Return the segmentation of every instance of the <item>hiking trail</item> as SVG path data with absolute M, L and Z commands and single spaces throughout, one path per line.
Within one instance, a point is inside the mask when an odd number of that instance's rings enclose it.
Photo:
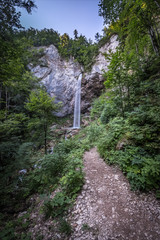
M 85 183 L 81 192 L 76 201 L 72 210 L 69 215 L 69 219 L 73 228 L 73 232 L 69 239 L 70 240 L 148 240 L 160 240 L 160 206 L 159 201 L 155 199 L 154 195 L 151 193 L 146 194 L 144 193 L 139 194 L 131 191 L 128 181 L 120 170 L 115 166 L 108 166 L 100 157 L 95 147 L 84 154 L 84 161 Z

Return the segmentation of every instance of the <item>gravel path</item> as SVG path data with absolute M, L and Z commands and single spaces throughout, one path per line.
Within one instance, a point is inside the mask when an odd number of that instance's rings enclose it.
M 84 170 L 86 175 L 85 178 L 86 182 L 80 195 L 79 195 L 71 213 L 69 219 L 74 230 L 69 240 L 112 240 L 116 239 L 121 240 L 160 240 L 160 204 L 154 197 L 152 194 L 141 194 L 139 195 L 134 192 L 130 191 L 130 187 L 128 182 L 119 169 L 115 167 L 106 165 L 104 161 L 100 157 L 95 147 L 84 154 Z

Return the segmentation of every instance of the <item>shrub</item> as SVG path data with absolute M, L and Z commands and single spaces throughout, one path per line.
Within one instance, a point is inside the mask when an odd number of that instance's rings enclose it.
M 45 200 L 44 204 L 43 209 L 45 213 L 45 215 L 47 218 L 51 216 L 54 217 L 56 217 L 60 215 L 62 216 L 67 210 L 71 202 L 71 199 L 62 192 L 58 192 L 53 199 L 47 198 L 49 199 Z
M 57 153 L 52 154 L 54 155 L 46 155 L 35 164 L 35 168 L 24 180 L 24 184 L 28 189 L 28 194 L 33 193 L 39 191 L 37 192 L 43 193 L 45 189 L 45 191 L 49 190 L 49 191 L 53 190 L 55 186 L 58 182 L 63 173 L 65 167 L 67 163 L 65 157 L 62 156 Z
M 95 123 L 93 123 L 88 127 L 87 127 L 85 131 L 86 131 L 86 133 L 87 137 L 86 137 L 85 141 L 87 140 L 90 146 L 90 147 L 95 146 L 97 141 L 98 141 L 100 136 L 101 136 L 102 132 L 105 131 L 105 126 L 99 125 L 98 124 L 94 122 Z
M 61 185 L 61 186 L 63 190 L 67 195 L 68 196 L 73 197 L 71 198 L 75 198 L 77 194 L 81 189 L 83 185 L 83 180 L 84 178 L 83 173 L 81 169 L 80 170 L 78 169 L 71 169 L 66 175 L 62 177 L 60 181 Z
M 103 124 L 104 124 L 108 123 L 111 119 L 117 116 L 119 111 L 116 105 L 117 104 L 115 104 L 111 102 L 110 103 L 106 103 L 104 108 L 101 114 L 100 119 Z
M 103 94 L 98 98 L 93 101 L 91 111 L 91 118 L 93 119 L 98 118 L 100 117 L 103 110 L 105 106 L 107 98 L 106 94 L 107 93 Z
M 106 129 L 99 139 L 97 146 L 101 156 L 104 157 L 106 156 L 106 151 L 109 151 L 113 149 L 115 150 L 117 144 L 119 140 L 123 135 L 125 131 L 124 124 L 125 126 L 125 120 L 123 118 L 119 118 L 117 117 L 112 120 L 106 125 Z

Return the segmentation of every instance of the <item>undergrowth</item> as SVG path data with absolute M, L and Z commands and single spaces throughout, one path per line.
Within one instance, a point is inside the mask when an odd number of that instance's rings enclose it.
M 43 156 L 38 154 L 35 158 L 26 174 L 23 175 L 21 181 L 17 179 L 14 184 L 7 188 L 8 193 L 3 190 L 5 194 L 3 198 L 4 204 L 5 206 L 5 199 L 7 198 L 10 205 L 11 212 L 16 212 L 14 203 L 20 204 L 17 207 L 17 211 L 20 210 L 20 205 L 24 202 L 28 201 L 27 199 L 34 194 L 38 193 L 41 198 L 44 202 L 42 206 L 42 210 L 46 218 L 52 217 L 53 218 L 60 223 L 60 231 L 68 235 L 71 233 L 71 228 L 69 224 L 63 218 L 66 214 L 68 210 L 72 205 L 77 195 L 80 191 L 83 185 L 84 180 L 83 165 L 82 160 L 83 154 L 87 147 L 82 143 L 81 138 L 84 138 L 79 135 L 79 136 L 74 137 L 74 139 L 63 140 L 57 144 L 54 148 L 54 152 L 51 156 L 50 154 Z M 17 239 L 22 239 L 23 232 L 26 231 L 30 224 L 25 225 L 25 229 L 22 229 L 21 233 L 17 234 L 16 231 L 18 227 L 17 221 L 13 218 L 5 223 L 4 220 L 7 217 L 3 211 L 1 218 L 1 231 L 0 235 L 2 239 L 7 239 L 7 240 L 16 238 Z M 58 190 L 53 199 L 52 194 L 57 188 Z M 10 198 L 14 195 L 13 203 Z M 7 205 L 6 205 L 4 210 L 6 209 Z
M 129 181 L 132 190 L 136 190 L 147 191 L 154 190 L 158 199 L 160 195 L 160 191 L 159 187 L 160 183 L 160 153 L 159 149 L 160 141 L 160 112 L 159 101 L 160 97 L 159 72 L 159 66 L 158 62 L 153 76 L 153 72 L 141 72 L 141 81 L 137 82 L 130 91 L 131 97 L 127 104 L 123 98 L 117 96 L 116 87 L 112 93 L 110 90 L 94 102 L 91 111 L 91 115 L 92 121 L 89 126 L 81 130 L 78 135 L 66 140 L 62 140 L 54 147 L 53 154 L 43 156 L 41 154 L 31 158 L 30 143 L 25 144 L 18 152 L 17 159 L 17 163 L 24 158 L 28 166 L 27 173 L 22 176 L 18 175 L 15 167 L 12 177 L 8 176 L 7 169 L 3 176 L 0 176 L 2 180 L 0 187 L 2 215 L 0 217 L 2 227 L 0 235 L 1 239 L 14 239 L 15 235 L 17 239 L 28 239 L 23 237 L 24 232 L 27 232 L 29 224 L 27 219 L 23 231 L 21 229 L 21 235 L 17 235 L 18 222 L 9 219 L 5 222 L 6 219 L 5 210 L 12 211 L 12 214 L 20 211 L 19 205 L 27 200 L 31 195 L 36 194 L 40 195 L 44 201 L 42 210 L 46 218 L 53 218 L 60 223 L 60 231 L 69 235 L 72 231 L 70 225 L 64 220 L 68 210 L 74 202 L 84 183 L 83 162 L 82 160 L 84 152 L 96 146 L 102 158 L 109 164 L 117 164 Z M 55 194 L 53 198 L 53 191 Z M 3 186 L 6 186 L 5 190 Z
M 91 146 L 96 145 L 101 157 L 109 164 L 114 164 L 119 165 L 120 168 L 129 180 L 132 190 L 138 190 L 147 191 L 155 189 L 158 197 L 159 187 L 160 179 L 159 181 L 160 171 L 160 164 L 159 141 L 159 125 L 151 125 L 151 122 L 155 122 L 155 116 L 152 120 L 150 115 L 150 124 L 147 121 L 147 116 L 144 117 L 145 124 L 142 117 L 140 121 L 139 114 L 143 115 L 144 113 L 138 109 L 138 113 L 135 111 L 130 113 L 125 119 L 121 117 L 115 117 L 111 119 L 108 123 L 104 124 L 100 123 L 102 122 L 103 110 L 102 114 L 97 122 L 98 124 L 94 123 L 89 127 L 86 141 L 90 142 Z
M 146 191 L 155 190 L 157 198 L 159 198 L 160 174 L 160 153 L 159 149 L 160 141 L 160 109 L 159 105 L 160 99 L 160 86 L 159 81 L 160 77 L 159 68 L 160 59 L 156 57 L 152 56 L 148 59 L 144 57 L 144 61 L 140 67 L 138 60 L 136 67 L 130 62 L 123 58 L 126 53 L 118 51 L 112 57 L 111 63 L 109 67 L 110 70 L 104 76 L 106 80 L 105 84 L 107 89 L 105 93 L 98 99 L 94 101 L 91 111 L 91 116 L 94 121 L 87 131 L 88 131 L 86 141 L 90 142 L 90 145 L 95 145 L 97 148 L 102 158 L 109 164 L 115 164 L 119 166 L 128 179 L 133 190 L 139 190 Z M 116 83 L 117 78 L 124 88 L 122 88 Z M 128 66 L 134 69 L 131 74 L 128 70 Z M 123 65 L 128 64 L 125 69 Z M 113 68 L 117 66 L 117 71 Z M 118 66 L 121 66 L 121 70 Z

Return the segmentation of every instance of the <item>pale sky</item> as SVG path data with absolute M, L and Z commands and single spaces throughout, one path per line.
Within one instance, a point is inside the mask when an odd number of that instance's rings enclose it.
M 32 27 L 38 29 L 48 28 L 52 28 L 57 31 L 61 34 L 68 33 L 70 37 L 73 37 L 73 32 L 76 28 L 79 34 L 85 35 L 88 39 L 90 38 L 94 40 L 95 35 L 98 31 L 102 35 L 103 23 L 103 18 L 98 15 L 98 6 L 99 0 L 35 0 L 35 4 L 36 4 L 38 8 L 32 11 L 32 15 L 28 14 L 25 10 L 22 10 L 21 23 L 23 27 L 27 28 Z

